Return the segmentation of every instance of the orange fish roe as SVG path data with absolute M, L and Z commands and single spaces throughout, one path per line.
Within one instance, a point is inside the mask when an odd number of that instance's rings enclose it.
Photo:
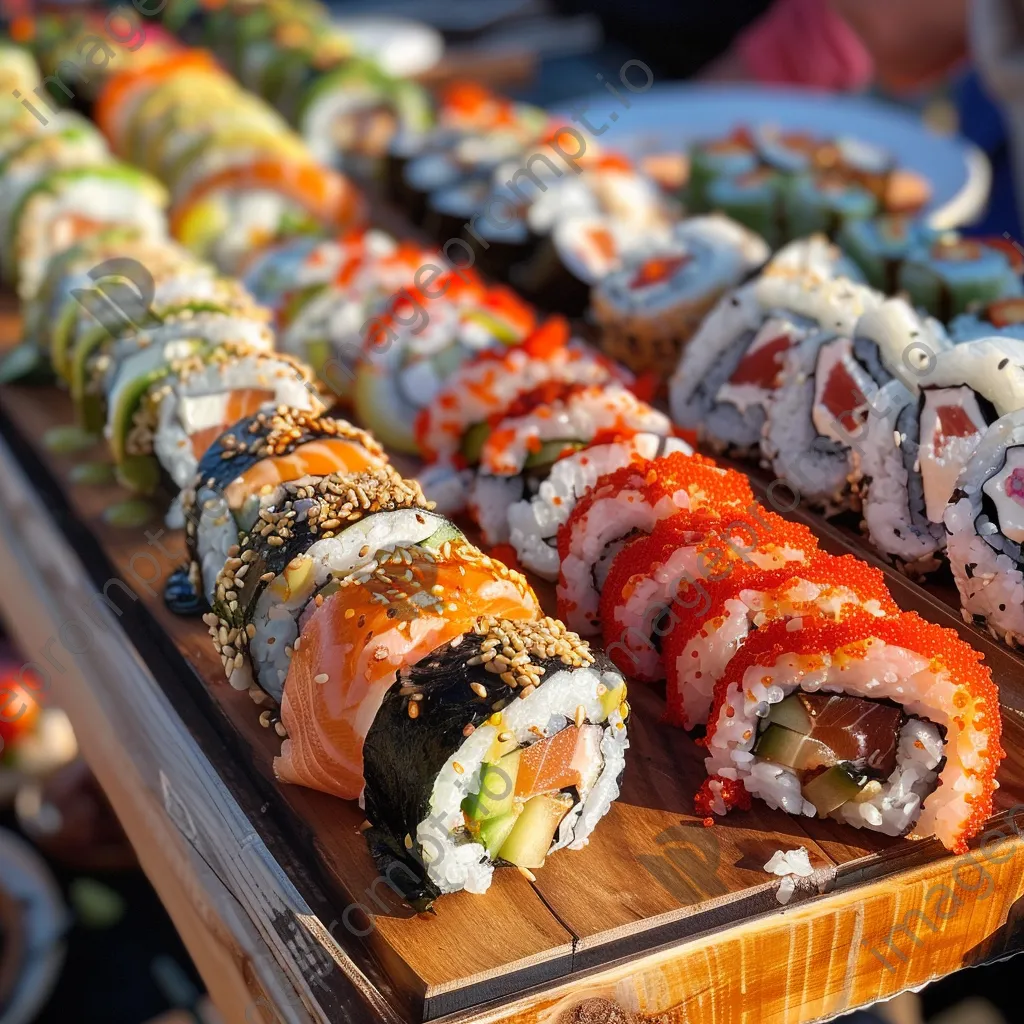
M 721 798 L 727 812 L 735 808 L 748 811 L 752 805 L 752 798 L 740 781 L 727 779 L 716 775 L 704 780 L 694 798 L 695 814 L 703 819 L 704 826 L 714 823 L 713 812 L 716 798 Z
M 792 562 L 817 550 L 816 538 L 805 526 L 789 522 L 751 502 L 750 509 L 735 508 L 682 510 L 658 523 L 651 535 L 633 541 L 616 556 L 601 595 L 600 618 L 603 636 L 611 656 L 621 670 L 643 681 L 655 681 L 669 665 L 643 656 L 642 646 L 655 647 L 657 637 L 645 635 L 649 627 L 663 637 L 684 628 L 692 634 L 708 621 L 709 602 L 707 586 L 725 581 L 744 566 L 757 567 L 749 559 L 755 554 L 764 559 L 776 553 Z M 655 611 L 662 611 L 655 622 L 637 620 L 625 607 L 639 583 L 653 578 L 674 588 L 675 596 L 655 601 Z M 675 580 L 665 578 L 665 568 L 681 548 L 694 548 L 695 578 L 678 574 Z
M 647 503 L 654 505 L 662 498 L 684 492 L 691 504 L 706 508 L 725 507 L 745 507 L 755 504 L 747 478 L 736 471 L 718 468 L 713 461 L 700 455 L 688 455 L 678 452 L 651 460 L 643 460 L 600 478 L 589 492 L 578 502 L 569 519 L 558 531 L 559 558 L 564 561 L 570 549 L 573 531 L 597 501 L 627 490 L 639 490 Z
M 883 573 L 852 555 L 835 556 L 815 550 L 812 556 L 800 565 L 793 563 L 773 569 L 761 569 L 755 563 L 741 558 L 730 563 L 728 572 L 723 578 L 705 580 L 702 591 L 701 615 L 680 616 L 662 644 L 667 682 L 667 709 L 665 719 L 671 724 L 684 728 L 692 727 L 684 711 L 685 670 L 677 662 L 697 634 L 710 636 L 709 624 L 718 629 L 725 623 L 725 604 L 741 591 L 753 591 L 765 595 L 765 619 L 755 625 L 762 627 L 780 618 L 798 615 L 805 619 L 815 619 L 823 615 L 817 600 L 791 603 L 787 601 L 785 610 L 777 604 L 787 589 L 800 580 L 846 588 L 863 601 L 876 601 L 881 612 L 896 616 L 900 611 L 888 591 Z M 800 544 L 799 527 L 783 521 L 781 530 L 788 544 Z M 851 614 L 858 606 L 850 602 L 838 605 L 842 614 Z M 780 538 L 773 535 L 772 540 L 777 544 Z
M 949 801 L 962 797 L 970 812 L 939 837 L 952 852 L 965 852 L 968 840 L 978 832 L 992 811 L 997 769 L 1005 754 L 1000 743 L 1002 728 L 998 690 L 981 655 L 952 630 L 933 624 L 911 611 L 881 619 L 859 611 L 842 621 L 789 632 L 784 622 L 776 622 L 756 631 L 729 663 L 727 670 L 716 686 L 714 704 L 708 724 L 707 739 L 712 746 L 730 691 L 741 685 L 747 670 L 754 666 L 772 667 L 785 655 L 795 654 L 822 663 L 822 652 L 827 652 L 833 663 L 863 659 L 877 643 L 908 650 L 929 659 L 931 672 L 945 676 L 954 690 L 949 701 L 957 707 L 959 694 L 967 698 L 962 716 L 952 716 L 950 707 L 937 708 L 960 728 L 984 740 L 973 745 L 955 786 L 946 796 Z M 950 770 L 960 767 L 958 736 L 947 732 L 945 746 L 947 758 L 936 788 L 941 788 Z

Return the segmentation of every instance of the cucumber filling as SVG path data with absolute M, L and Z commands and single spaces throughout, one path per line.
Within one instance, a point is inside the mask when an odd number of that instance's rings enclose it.
M 768 716 L 762 721 L 753 752 L 754 756 L 790 768 L 799 778 L 803 797 L 814 806 L 819 816 L 824 817 L 837 811 L 846 803 L 872 799 L 897 767 L 897 755 L 900 732 L 909 719 L 897 705 L 837 694 L 796 692 L 771 707 Z

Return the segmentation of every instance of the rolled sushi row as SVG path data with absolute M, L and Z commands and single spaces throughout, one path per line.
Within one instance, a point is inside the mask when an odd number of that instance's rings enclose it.
M 106 81 L 94 107 L 94 117 L 117 154 L 148 171 L 166 184 L 171 196 L 171 231 L 179 241 L 226 272 L 237 272 L 254 253 L 271 244 L 301 236 L 333 234 L 360 224 L 365 214 L 362 194 L 342 175 L 321 165 L 279 114 L 258 97 L 241 89 L 207 51 L 185 50 L 143 67 L 120 73 Z
M 168 5 L 161 14 L 165 26 L 193 45 L 209 48 L 244 87 L 259 95 L 285 116 L 321 162 L 366 176 L 379 170 L 392 140 L 401 135 L 419 135 L 431 127 L 435 117 L 430 95 L 417 83 L 392 76 L 373 61 L 354 53 L 351 39 L 333 21 L 327 7 L 316 2 L 283 0 L 231 0 L 215 7 L 189 3 Z
M 719 211 L 729 215 L 765 237 L 773 247 L 818 231 L 834 235 L 845 227 L 886 213 L 909 214 L 923 207 L 930 196 L 927 183 L 914 174 L 897 168 L 893 156 L 880 148 L 852 138 L 824 139 L 804 133 L 788 133 L 768 125 L 754 128 L 741 127 L 720 138 L 699 140 L 689 150 L 689 174 L 681 196 L 691 212 Z
M 51 257 L 76 241 L 115 226 L 129 227 L 141 237 L 156 243 L 166 238 L 165 210 L 168 198 L 164 187 L 152 177 L 113 158 L 101 134 L 79 115 L 68 112 L 54 116 L 45 124 L 28 115 L 20 104 L 4 104 L 0 111 L 0 269 L 7 284 L 15 287 L 22 300 L 31 300 L 40 288 L 43 272 Z M 21 51 L 13 50 L 11 72 L 21 84 L 19 91 L 28 90 L 39 77 L 27 60 L 20 60 Z

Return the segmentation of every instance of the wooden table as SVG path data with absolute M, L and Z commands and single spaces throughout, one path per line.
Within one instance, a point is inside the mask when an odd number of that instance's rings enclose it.
M 554 856 L 532 884 L 516 872 L 500 871 L 486 897 L 459 894 L 440 900 L 433 915 L 413 915 L 378 877 L 358 831 L 363 817 L 357 806 L 272 780 L 271 761 L 278 742 L 247 695 L 226 687 L 202 622 L 173 617 L 162 605 L 161 582 L 182 556 L 181 540 L 156 515 L 148 525 L 119 530 L 105 522 L 102 511 L 124 495 L 112 485 L 72 484 L 75 464 L 104 457 L 103 449 L 58 456 L 43 441 L 46 430 L 71 421 L 68 398 L 54 388 L 3 388 L 0 402 L 0 612 L 75 725 L 81 746 L 227 1021 L 475 1022 L 557 1024 L 582 1019 L 580 1004 L 610 1011 L 587 1020 L 786 1024 L 824 1019 L 1019 949 L 1024 938 L 1017 907 L 1024 890 L 1024 661 L 959 621 L 942 586 L 931 593 L 894 576 L 895 599 L 960 629 L 985 650 L 1004 695 L 1007 749 L 995 815 L 973 853 L 954 858 L 933 842 L 914 843 L 756 808 L 705 827 L 692 815 L 692 796 L 703 774 L 700 750 L 685 733 L 658 725 L 661 698 L 653 688 L 632 688 L 631 751 L 622 795 L 586 850 Z M 762 870 L 774 849 L 806 846 L 815 872 L 782 908 L 775 897 L 779 881 Z M 847 534 L 815 522 L 827 545 L 844 552 L 854 543 Z M 0 320 L 0 338 L 16 338 L 16 320 L 9 310 Z M 638 1017 L 611 1014 L 615 1005 Z

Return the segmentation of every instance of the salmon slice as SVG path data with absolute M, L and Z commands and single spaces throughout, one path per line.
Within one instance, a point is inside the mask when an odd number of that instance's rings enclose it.
M 240 508 L 249 496 L 307 476 L 323 476 L 333 473 L 357 473 L 382 465 L 382 460 L 356 441 L 340 438 L 331 438 L 304 443 L 285 455 L 267 457 L 252 465 L 227 486 L 225 493 L 229 506 L 233 509 Z
M 594 727 L 590 726 L 579 727 L 569 726 L 553 736 L 532 744 L 522 750 L 516 779 L 515 796 L 525 800 L 539 794 L 556 792 L 569 787 L 580 787 L 582 779 L 593 774 L 595 747 L 592 738 Z
M 524 578 L 466 545 L 446 558 L 435 560 L 420 546 L 403 550 L 413 558 L 407 562 L 400 551 L 374 571 L 348 578 L 309 615 L 291 659 L 281 704 L 282 722 L 288 734 L 274 768 L 279 780 L 303 785 L 347 799 L 357 799 L 363 789 L 363 743 L 387 691 L 395 683 L 399 669 L 416 663 L 435 649 L 466 632 L 481 615 L 534 621 L 541 614 L 536 597 Z
M 226 394 L 220 423 L 198 430 L 189 436 L 194 456 L 199 461 L 207 450 L 228 427 L 240 420 L 256 413 L 265 405 L 274 401 L 276 395 L 272 390 L 248 388 L 232 390 Z

